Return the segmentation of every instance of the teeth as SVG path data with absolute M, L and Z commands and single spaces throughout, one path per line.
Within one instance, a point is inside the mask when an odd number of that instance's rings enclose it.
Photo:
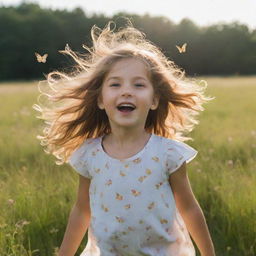
M 134 108 L 136 107 L 132 104 L 125 104 L 127 103 L 118 105 L 118 107 L 130 107 Z
M 127 110 L 132 111 L 136 108 L 133 104 L 128 103 L 124 103 L 120 104 L 117 106 L 118 110 L 122 111 L 129 111 Z M 126 107 L 126 110 L 125 109 Z
M 118 106 L 125 107 L 133 107 L 133 105 L 127 104 L 122 104 Z

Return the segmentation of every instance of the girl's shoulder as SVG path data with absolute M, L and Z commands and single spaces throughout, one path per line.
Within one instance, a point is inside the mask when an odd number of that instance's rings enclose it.
M 93 151 L 97 148 L 99 143 L 100 143 L 100 137 L 96 137 L 98 138 L 90 138 L 86 139 L 74 150 L 70 156 L 69 161 L 70 162 L 74 161 L 76 159 L 83 158 L 86 156 L 88 156 L 88 158 Z
M 192 148 L 192 147 L 185 143 L 184 142 L 169 138 L 163 137 L 164 136 L 155 135 L 155 137 L 158 143 L 162 148 L 166 150 L 167 148 L 171 150 L 171 149 L 180 151 L 181 150 L 191 149 L 196 150 Z
M 93 178 L 92 177 L 89 170 L 90 169 L 88 164 L 89 164 L 95 151 L 97 150 L 99 141 L 100 143 L 100 138 L 91 138 L 83 141 L 72 153 L 68 160 L 68 163 L 81 175 L 89 179 Z
M 161 140 L 161 146 L 164 153 L 166 164 L 168 171 L 169 175 L 170 174 L 179 168 L 182 164 L 184 162 L 188 163 L 195 158 L 198 152 L 198 151 L 189 145 L 181 141 L 176 140 L 159 136 L 159 140 Z
M 196 150 L 189 145 L 185 143 L 184 142 L 169 138 L 163 137 L 164 136 L 155 135 L 156 139 L 157 137 L 158 142 L 161 146 L 162 147 L 166 150 L 167 149 L 176 151 L 175 150 L 181 151 L 184 150 Z

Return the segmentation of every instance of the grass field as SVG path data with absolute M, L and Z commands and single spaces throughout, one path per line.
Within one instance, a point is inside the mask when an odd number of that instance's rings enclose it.
M 186 142 L 198 150 L 199 154 L 188 166 L 189 176 L 193 190 L 205 215 L 216 250 L 216 256 L 256 256 L 256 172 L 256 103 L 256 77 L 210 77 L 205 79 L 208 83 L 207 95 L 216 97 L 214 100 L 204 105 L 205 110 L 199 118 L 200 123 L 191 134 L 195 141 Z M 42 121 L 35 118 L 36 113 L 32 108 L 38 95 L 37 82 L 0 83 L 0 135 L 0 203 L 1 207 L 0 220 L 0 256 L 25 256 L 36 255 L 47 256 L 54 255 L 57 248 L 61 243 L 66 226 L 69 213 L 75 198 L 78 181 L 78 177 L 68 165 L 56 166 L 53 156 L 46 155 L 35 136 L 41 132 L 42 126 Z M 86 243 L 86 235 L 77 254 L 82 250 Z

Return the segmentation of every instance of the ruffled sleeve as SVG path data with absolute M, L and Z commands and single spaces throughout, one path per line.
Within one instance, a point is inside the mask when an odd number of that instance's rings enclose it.
M 73 169 L 81 175 L 89 179 L 93 178 L 92 177 L 90 174 L 89 170 L 88 161 L 88 157 L 87 150 L 85 141 L 81 146 L 72 153 L 68 161 L 68 162 Z
M 186 143 L 174 140 L 170 140 L 167 144 L 166 153 L 166 160 L 167 174 L 169 175 L 176 171 L 184 162 L 188 163 L 195 158 L 198 152 L 197 150 L 186 144 Z

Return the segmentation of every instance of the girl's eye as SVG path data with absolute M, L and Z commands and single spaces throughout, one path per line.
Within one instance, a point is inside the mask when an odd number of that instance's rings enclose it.
M 117 83 L 116 83 L 112 84 L 111 83 L 110 87 L 117 87 L 121 85 Z M 136 87 L 142 87 L 145 85 L 141 84 L 137 83 L 139 84 L 135 84 Z

